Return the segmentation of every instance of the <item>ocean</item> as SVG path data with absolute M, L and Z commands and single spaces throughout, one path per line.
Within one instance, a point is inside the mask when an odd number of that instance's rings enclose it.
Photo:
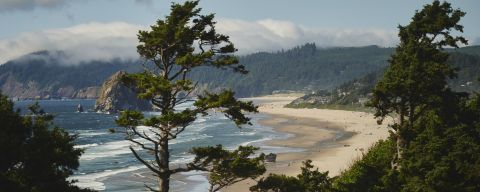
M 94 106 L 96 100 L 42 100 L 38 103 L 47 112 L 55 115 L 54 123 L 70 133 L 78 136 L 75 147 L 85 149 L 84 153 L 80 158 L 80 166 L 69 179 L 78 180 L 76 185 L 86 188 L 90 188 L 102 191 L 145 191 L 144 185 L 154 182 L 144 175 L 150 175 L 143 165 L 136 160 L 129 150 L 130 143 L 124 139 L 125 134 L 119 133 L 112 134 L 107 131 L 111 128 L 120 128 L 114 123 L 118 114 L 112 114 L 98 113 L 91 110 Z M 229 149 L 234 149 L 241 145 L 251 145 L 260 147 L 262 153 L 273 153 L 301 151 L 301 149 L 268 146 L 264 144 L 267 140 L 287 138 L 291 135 L 275 132 L 269 127 L 262 126 L 256 122 L 260 119 L 267 118 L 266 114 L 250 114 L 253 125 L 247 125 L 239 128 L 222 114 L 214 113 L 208 116 L 199 116 L 197 120 L 175 139 L 170 141 L 171 168 L 190 161 L 194 158 L 188 152 L 191 147 L 222 145 Z M 182 173 L 182 180 L 171 180 L 172 191 L 207 191 L 208 185 L 206 174 L 199 172 Z M 25 112 L 28 105 L 32 104 L 36 101 L 16 101 L 15 106 Z M 86 112 L 76 113 L 77 104 L 82 104 Z M 156 115 L 156 112 L 144 112 L 145 115 Z M 181 108 L 187 108 L 192 104 L 184 104 Z

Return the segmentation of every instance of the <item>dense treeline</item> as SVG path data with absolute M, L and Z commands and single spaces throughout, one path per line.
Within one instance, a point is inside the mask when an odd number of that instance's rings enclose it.
M 249 69 L 250 73 L 246 75 L 236 74 L 226 70 L 214 71 L 205 68 L 194 71 L 190 74 L 191 78 L 199 81 L 204 87 L 213 88 L 231 88 L 240 96 L 254 96 L 264 94 L 270 94 L 274 91 L 290 90 L 295 91 L 305 91 L 331 88 L 386 66 L 386 60 L 393 50 L 392 48 L 382 48 L 375 46 L 343 48 L 317 48 L 315 44 L 307 44 L 289 50 L 272 53 L 258 53 L 239 57 L 240 63 Z M 35 83 L 38 87 L 47 91 L 55 90 L 61 87 L 72 86 L 75 90 L 92 86 L 100 86 L 103 81 L 116 71 L 123 70 L 130 72 L 135 72 L 142 69 L 139 61 L 126 62 L 120 60 L 108 62 L 95 61 L 76 65 L 66 65 L 61 63 L 62 55 L 46 52 L 38 52 L 25 58 L 8 62 L 0 66 L 0 87 L 6 83 L 10 78 L 24 85 Z
M 249 70 L 249 74 L 243 76 L 233 74 L 227 71 L 222 71 L 213 73 L 205 69 L 193 74 L 192 78 L 197 79 L 201 82 L 207 84 L 211 87 L 226 87 L 231 88 L 241 96 L 252 96 L 266 94 L 270 94 L 275 91 L 307 91 L 332 88 L 350 80 L 360 77 L 368 73 L 384 68 L 387 64 L 387 59 L 394 49 L 388 48 L 381 48 L 377 46 L 337 48 L 317 48 L 315 44 L 307 44 L 285 51 L 281 51 L 274 53 L 259 53 L 240 57 L 240 63 L 244 64 Z
M 384 72 L 384 69 L 372 72 L 362 77 L 344 83 L 330 90 L 321 90 L 311 94 L 308 94 L 302 97 L 287 106 L 297 108 L 306 107 L 324 107 L 328 108 L 337 107 L 347 109 L 354 107 L 363 107 L 365 103 L 362 101 L 369 97 L 376 83 L 382 76 Z M 457 77 L 448 81 L 450 87 L 454 90 L 472 93 L 476 91 L 480 90 L 480 82 L 476 80 L 479 76 L 480 72 L 480 55 L 476 55 L 480 51 L 480 47 L 476 46 L 472 47 L 468 47 L 451 52 L 447 63 L 457 70 Z M 321 102 L 320 98 L 326 98 L 329 100 L 326 104 Z
M 284 50 L 273 53 L 257 53 L 239 57 L 239 62 L 249 69 L 250 73 L 246 75 L 239 75 L 227 70 L 214 71 L 204 68 L 194 71 L 190 74 L 191 78 L 199 81 L 201 85 L 212 89 L 225 87 L 233 89 L 240 96 L 255 96 L 265 94 L 270 94 L 275 91 L 301 91 L 308 92 L 322 90 L 328 90 L 373 72 L 380 71 L 388 65 L 387 60 L 394 50 L 393 48 L 381 48 L 376 46 L 333 48 L 319 48 L 314 44 L 307 44 L 288 50 Z M 127 61 L 115 60 L 108 62 L 95 61 L 74 65 L 67 65 L 62 63 L 64 59 L 62 54 L 42 51 L 24 58 L 8 62 L 0 66 L 0 87 L 4 86 L 8 80 L 14 80 L 26 86 L 33 84 L 48 92 L 56 92 L 59 88 L 71 86 L 75 89 L 80 89 L 93 86 L 100 86 L 111 75 L 120 70 L 124 70 L 128 72 L 137 72 L 141 70 L 140 61 Z M 462 87 L 466 82 L 471 81 L 472 77 L 480 72 L 478 65 L 480 54 L 480 46 L 473 46 L 458 49 L 451 57 L 452 63 L 462 69 L 459 73 L 459 78 L 452 81 L 452 85 L 457 89 L 480 87 L 477 82 L 468 87 Z M 7 92 L 3 92 L 11 97 L 20 95 L 12 95 Z

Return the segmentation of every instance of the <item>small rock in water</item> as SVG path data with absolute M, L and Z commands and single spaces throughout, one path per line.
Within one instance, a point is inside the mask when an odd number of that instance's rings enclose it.
M 268 162 L 276 162 L 276 159 L 277 155 L 273 153 L 271 153 L 265 156 L 265 161 Z

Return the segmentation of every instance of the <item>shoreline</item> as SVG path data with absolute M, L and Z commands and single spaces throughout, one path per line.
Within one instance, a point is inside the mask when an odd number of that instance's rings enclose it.
M 286 108 L 282 107 L 300 95 L 276 95 L 251 98 L 259 107 L 260 117 L 255 123 L 264 129 L 272 130 L 272 134 L 286 135 L 283 137 L 275 137 L 262 141 L 250 141 L 243 145 L 254 145 L 264 149 L 266 154 L 272 151 L 277 154 L 277 161 L 273 163 L 266 163 L 267 168 L 266 177 L 269 173 L 282 174 L 290 176 L 295 176 L 300 173 L 302 162 L 308 159 L 312 160 L 312 164 L 321 171 L 329 171 L 331 177 L 337 175 L 346 168 L 375 142 L 388 136 L 388 130 L 377 125 L 371 114 L 361 112 L 321 109 L 302 109 Z M 119 173 L 114 177 L 103 177 L 97 180 L 105 187 L 105 181 L 109 181 L 109 190 L 113 183 L 116 189 L 122 189 L 122 191 L 136 191 L 128 184 L 145 182 L 149 183 L 156 182 L 149 178 L 149 172 L 144 167 L 137 170 Z M 209 185 L 206 180 L 207 174 L 196 172 L 172 175 L 172 191 L 183 191 L 187 189 L 201 191 Z M 225 188 L 221 191 L 249 191 L 249 187 L 257 182 L 248 179 Z M 126 180 L 132 180 L 129 182 L 122 182 Z M 113 171 L 108 173 L 112 175 Z
M 268 114 L 268 117 L 257 122 L 263 126 L 271 127 L 274 131 L 294 135 L 285 139 L 276 139 L 264 142 L 268 146 L 300 148 L 304 151 L 296 152 L 278 153 L 276 163 L 267 163 L 267 172 L 263 175 L 267 177 L 269 173 L 284 174 L 288 176 L 295 176 L 300 173 L 300 169 L 302 162 L 308 159 L 312 160 L 312 164 L 321 171 L 329 171 L 329 176 L 332 177 L 339 175 L 342 171 L 346 169 L 357 159 L 361 158 L 364 153 L 377 141 L 388 137 L 387 121 L 381 125 L 377 125 L 376 121 L 371 113 L 324 109 L 286 108 L 284 106 L 299 96 L 285 95 L 275 95 L 252 98 L 251 99 L 260 103 L 259 109 L 260 113 Z M 232 192 L 249 191 L 249 187 L 255 183 L 251 180 L 246 180 L 227 187 L 224 191 Z

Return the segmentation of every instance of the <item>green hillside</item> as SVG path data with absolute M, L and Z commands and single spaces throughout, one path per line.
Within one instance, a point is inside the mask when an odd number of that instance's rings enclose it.
M 373 71 L 379 70 L 385 67 L 388 59 L 393 50 L 392 48 L 381 48 L 377 46 L 337 48 L 318 48 L 313 44 L 307 44 L 287 51 L 281 51 L 274 53 L 257 53 L 241 57 L 240 62 L 246 66 L 250 73 L 246 75 L 242 75 L 234 74 L 228 71 L 213 71 L 206 69 L 201 70 L 194 74 L 192 78 L 197 79 L 201 82 L 207 84 L 211 87 L 227 87 L 232 88 L 241 96 L 253 96 L 267 94 L 278 91 L 298 91 L 311 92 L 312 90 L 327 89 L 332 88 L 346 82 L 365 75 Z
M 202 68 L 191 73 L 191 77 L 199 81 L 201 86 L 211 88 L 231 88 L 241 97 L 255 96 L 280 92 L 292 91 L 309 93 L 320 90 L 330 90 L 343 84 L 363 77 L 368 74 L 380 71 L 386 67 L 390 54 L 395 50 L 391 48 L 382 48 L 377 46 L 330 48 L 319 48 L 314 44 L 307 44 L 295 48 L 271 53 L 262 52 L 239 57 L 240 61 L 250 72 L 246 75 L 235 74 L 228 70 L 212 70 L 208 68 Z M 60 52 L 48 52 L 44 51 L 31 54 L 19 59 L 8 62 L 0 66 L 0 87 L 4 93 L 10 97 L 31 98 L 37 95 L 43 96 L 47 95 L 59 97 L 78 97 L 77 94 L 65 94 L 65 89 L 84 90 L 88 88 L 96 89 L 111 75 L 120 70 L 132 72 L 141 70 L 139 61 L 126 61 L 116 60 L 108 62 L 95 61 L 74 65 L 68 65 L 61 62 L 66 59 Z M 472 79 L 480 73 L 478 65 L 480 54 L 480 45 L 453 50 L 447 50 L 452 52 L 452 59 L 457 67 L 464 69 L 459 72 L 459 78 L 452 81 L 452 86 L 457 89 L 471 91 L 479 86 Z M 351 102 L 351 99 L 340 99 L 339 103 Z M 344 89 L 352 89 L 347 86 L 343 85 Z
M 331 90 L 320 90 L 312 94 L 308 94 L 294 101 L 286 106 L 297 108 L 308 107 L 331 108 L 343 108 L 345 109 L 362 107 L 368 99 L 372 90 L 376 84 L 377 80 L 383 76 L 383 70 L 375 71 L 364 76 L 345 83 Z M 480 91 L 480 82 L 476 79 L 480 78 L 480 49 L 479 45 L 474 47 L 468 47 L 459 49 L 451 52 L 450 58 L 448 59 L 448 63 L 454 66 L 458 71 L 458 76 L 455 78 L 449 81 L 449 85 L 453 90 L 467 92 L 471 93 Z

